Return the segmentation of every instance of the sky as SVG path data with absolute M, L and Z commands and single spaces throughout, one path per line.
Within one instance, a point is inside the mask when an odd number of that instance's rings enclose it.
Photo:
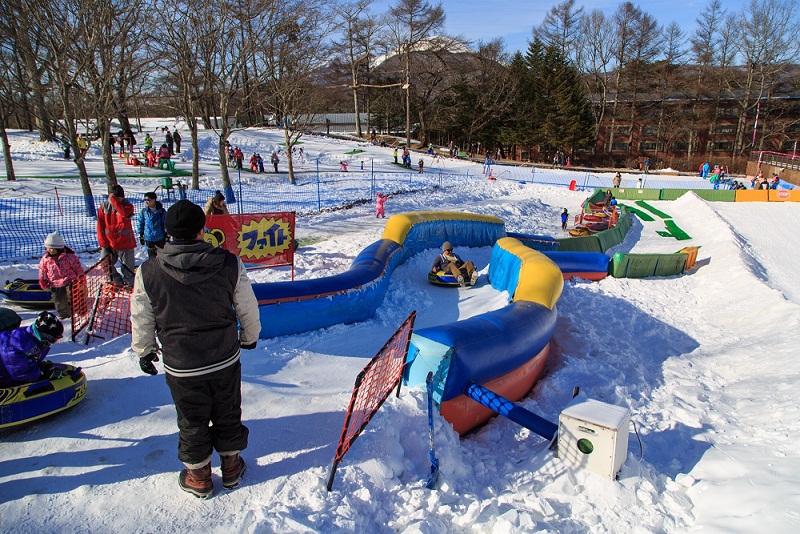
M 525 52 L 532 35 L 532 28 L 541 24 L 545 15 L 557 2 L 543 2 L 523 0 L 441 0 L 446 16 L 446 30 L 449 34 L 462 35 L 472 41 L 482 40 L 486 42 L 495 38 L 502 37 L 505 41 L 507 50 L 512 53 L 518 50 Z M 676 20 L 687 34 L 693 33 L 696 25 L 695 20 L 707 5 L 708 1 L 688 0 L 664 0 L 633 3 L 652 15 L 664 26 Z M 599 9 L 610 15 L 615 11 L 621 2 L 604 0 L 590 3 L 576 0 L 577 7 L 583 5 L 585 10 Z M 721 5 L 730 11 L 737 11 L 746 3 L 742 0 L 724 0 Z M 374 5 L 377 12 L 386 12 L 388 7 L 396 3 L 385 0 L 377 0 Z
M 424 276 L 439 246 L 412 257 L 393 272 L 383 306 L 368 321 L 266 340 L 243 355 L 243 418 L 250 431 L 246 473 L 239 489 L 222 491 L 218 457 L 213 459 L 216 494 L 204 501 L 179 490 L 176 417 L 160 363 L 157 377 L 141 374 L 127 336 L 84 344 L 64 340 L 53 346 L 52 361 L 81 366 L 89 379 L 86 398 L 71 410 L 28 426 L 0 431 L 0 531 L 43 534 L 69 532 L 350 533 L 469 534 L 534 532 L 795 533 L 800 529 L 800 452 L 796 446 L 800 417 L 796 393 L 800 380 L 796 338 L 800 320 L 796 259 L 800 254 L 800 203 L 708 203 L 690 193 L 673 202 L 652 202 L 692 238 L 681 242 L 658 235 L 664 222 L 636 219 L 622 243 L 607 252 L 664 253 L 692 245 L 701 246 L 696 267 L 677 277 L 565 282 L 547 371 L 521 405 L 555 423 L 577 385 L 583 396 L 632 410 L 627 450 L 618 481 L 568 466 L 549 449 L 546 440 L 500 417 L 461 439 L 438 413 L 434 413 L 434 441 L 441 472 L 435 489 L 424 488 L 429 462 L 426 398 L 421 388 L 403 388 L 399 399 L 391 395 L 342 461 L 331 493 L 324 489 L 355 377 L 414 308 L 419 328 L 495 310 L 510 298 L 485 281 L 492 248 L 455 248 L 482 273 L 477 285 L 463 290 L 431 286 Z M 560 236 L 560 210 L 576 211 L 589 192 L 513 179 L 496 166 L 497 181 L 485 180 L 479 164 L 443 159 L 439 165 L 471 174 L 471 181 L 414 194 L 391 195 L 386 204 L 387 216 L 418 210 L 453 210 L 498 216 L 509 231 Z M 298 218 L 297 237 L 307 239 L 296 255 L 296 279 L 310 279 L 344 273 L 361 250 L 381 237 L 387 219 L 376 219 L 372 203 Z M 75 177 L 41 179 L 61 156 L 58 144 L 38 142 L 35 134 L 11 132 L 18 182 L 0 184 L 0 197 L 49 195 L 56 185 L 61 195 L 80 194 Z M 316 137 L 305 139 L 306 156 L 334 163 L 355 147 L 375 161 L 378 178 L 396 172 L 389 149 Z M 234 143 L 268 153 L 283 140 L 278 130 L 235 132 Z M 203 188 L 219 187 L 210 132 L 201 132 Z M 0 262 L 0 280 L 35 276 L 37 257 Z M 160 179 L 143 168 L 141 177 L 120 179 L 129 197 L 138 199 Z M 286 270 L 267 269 L 250 273 L 254 283 L 289 279 Z M 245 191 L 286 177 L 245 174 Z M 100 154 L 94 146 L 87 157 L 90 174 L 102 175 Z M 558 169 L 564 183 L 583 174 Z M 16 307 L 28 325 L 36 313 Z M 81 254 L 84 266 L 95 262 L 97 254 Z M 152 135 L 163 123 L 145 122 Z M 608 186 L 614 173 L 598 175 Z M 147 256 L 140 246 L 137 264 Z

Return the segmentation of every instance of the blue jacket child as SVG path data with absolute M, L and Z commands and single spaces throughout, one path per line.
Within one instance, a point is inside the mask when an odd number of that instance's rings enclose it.
M 58 340 L 63 334 L 64 328 L 60 320 L 50 312 L 45 311 L 40 313 L 35 322 L 29 326 L 0 332 L 0 387 L 7 387 L 54 378 L 53 374 L 60 371 L 54 370 L 51 363 L 44 360 L 50 349 L 51 344 Z
M 138 218 L 138 231 L 140 243 L 148 247 L 148 253 L 149 257 L 155 256 L 157 247 L 162 249 L 166 242 L 166 229 L 165 225 L 166 213 L 161 203 L 157 201 L 156 193 L 152 192 L 147 192 L 144 196 L 146 205 L 140 212 Z

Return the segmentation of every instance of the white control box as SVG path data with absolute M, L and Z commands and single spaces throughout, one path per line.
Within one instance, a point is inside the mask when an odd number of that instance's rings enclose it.
M 584 468 L 614 479 L 627 456 L 627 451 L 630 416 L 630 409 L 585 398 L 577 398 L 561 412 L 559 419 L 557 456 L 569 465 Z

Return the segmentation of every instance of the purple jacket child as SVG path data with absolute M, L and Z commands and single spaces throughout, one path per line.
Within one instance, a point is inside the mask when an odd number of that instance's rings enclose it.
M 42 312 L 33 325 L 0 332 L 0 383 L 0 387 L 8 387 L 51 378 L 52 365 L 42 364 L 50 349 L 51 344 L 62 336 L 64 328 L 62 323 L 51 312 Z

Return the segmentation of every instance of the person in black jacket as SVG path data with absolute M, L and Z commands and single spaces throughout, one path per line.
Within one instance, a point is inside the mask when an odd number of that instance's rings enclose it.
M 223 486 L 230 490 L 238 485 L 245 470 L 245 464 L 239 453 L 247 447 L 249 430 L 241 421 L 241 376 L 240 349 L 254 349 L 261 329 L 258 305 L 243 264 L 234 254 L 203 241 L 205 215 L 202 209 L 188 200 L 180 200 L 166 211 L 166 230 L 172 238 L 156 256 L 145 261 L 138 270 L 131 299 L 132 327 L 132 348 L 138 354 L 141 371 L 153 375 L 158 373 L 154 363 L 159 361 L 159 346 L 168 385 L 177 411 L 179 432 L 178 458 L 185 466 L 179 477 L 180 488 L 203 499 L 212 494 L 211 462 L 213 450 L 221 456 Z

